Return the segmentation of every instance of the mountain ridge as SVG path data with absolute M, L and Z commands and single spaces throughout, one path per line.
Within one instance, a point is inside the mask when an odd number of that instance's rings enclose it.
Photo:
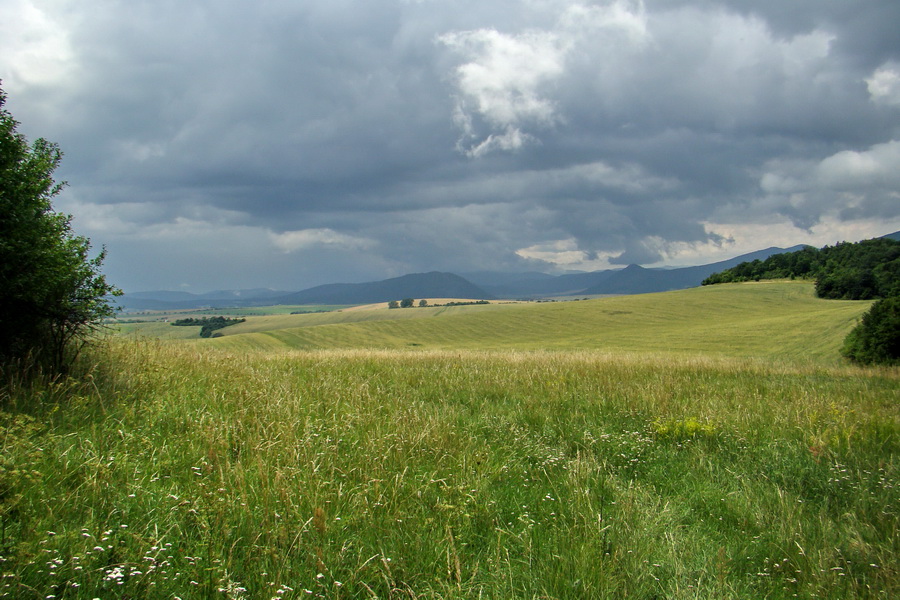
M 770 247 L 722 261 L 701 265 L 668 269 L 647 268 L 632 264 L 624 268 L 558 275 L 535 272 L 518 273 L 485 271 L 467 273 L 463 275 L 436 271 L 409 274 L 393 278 L 363 283 L 330 283 L 294 292 L 258 288 L 249 290 L 219 290 L 202 294 L 194 294 L 182 291 L 152 291 L 127 293 L 115 302 L 124 310 L 186 310 L 206 307 L 231 308 L 283 304 L 344 304 L 348 305 L 384 302 L 406 298 L 459 298 L 482 299 L 505 298 L 536 299 L 544 297 L 572 295 L 612 295 L 649 293 L 696 287 L 709 275 L 754 260 L 763 260 L 775 254 L 792 252 L 802 249 L 806 245 L 796 245 L 788 248 Z M 900 231 L 882 236 L 900 240 Z
M 347 284 L 337 283 L 318 286 L 282 297 L 278 299 L 280 304 L 365 304 L 412 298 L 442 297 L 461 298 L 488 299 L 494 297 L 461 276 L 455 274 L 432 271 L 433 272 L 411 274 L 389 279 L 365 283 Z
M 141 292 L 123 295 L 116 303 L 125 310 L 187 310 L 207 307 L 230 308 L 272 305 L 300 305 L 305 304 L 342 305 L 365 304 L 412 298 L 446 297 L 453 298 L 490 299 L 494 296 L 472 283 L 456 274 L 433 271 L 425 273 L 409 274 L 394 278 L 364 283 L 334 283 L 317 286 L 296 292 L 278 292 L 274 290 L 250 290 L 218 291 L 196 295 L 185 292 Z M 246 292 L 258 292 L 252 295 Z
M 584 295 L 605 295 L 662 292 L 699 286 L 704 279 L 713 273 L 733 267 L 743 262 L 751 262 L 755 260 L 763 260 L 773 255 L 793 252 L 802 249 L 804 245 L 797 245 L 789 248 L 771 247 L 739 256 L 731 259 L 703 265 L 670 269 L 648 269 L 635 265 L 631 265 L 615 273 L 604 281 L 583 291 Z

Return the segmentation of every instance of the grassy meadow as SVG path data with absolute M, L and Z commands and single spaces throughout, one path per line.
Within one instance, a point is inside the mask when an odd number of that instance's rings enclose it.
M 666 293 L 604 298 L 586 301 L 350 311 L 308 315 L 250 317 L 243 323 L 220 330 L 224 337 L 209 341 L 214 346 L 229 350 L 326 349 L 343 348 L 401 349 L 405 348 L 495 350 L 576 350 L 593 349 L 622 352 L 659 352 L 688 355 L 748 357 L 840 363 L 839 349 L 845 337 L 871 303 L 815 299 L 811 282 L 767 282 L 706 287 Z
M 362 311 L 346 322 L 315 322 L 328 315 L 252 317 L 212 340 L 161 340 L 130 335 L 110 337 L 88 351 L 70 378 L 28 383 L 7 372 L 0 395 L 3 444 L 0 459 L 0 598 L 529 598 L 893 598 L 900 593 L 899 369 L 861 369 L 839 362 L 835 350 L 867 304 L 815 300 L 807 284 L 786 283 L 725 286 L 665 294 L 564 303 L 382 311 Z

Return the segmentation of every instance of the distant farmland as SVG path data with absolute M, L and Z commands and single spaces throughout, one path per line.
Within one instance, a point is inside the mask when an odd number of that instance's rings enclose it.
M 564 350 L 595 349 L 625 352 L 670 352 L 685 355 L 780 358 L 794 360 L 811 360 L 834 364 L 840 360 L 838 350 L 846 334 L 868 308 L 871 303 L 815 299 L 811 282 L 765 282 L 716 286 L 664 293 L 565 302 L 347 311 L 300 315 L 249 316 L 247 322 L 221 330 L 224 337 L 207 342 L 218 348 L 240 350 L 265 349 L 391 348 Z M 130 326 L 129 331 L 164 337 L 182 336 L 174 329 L 155 324 Z

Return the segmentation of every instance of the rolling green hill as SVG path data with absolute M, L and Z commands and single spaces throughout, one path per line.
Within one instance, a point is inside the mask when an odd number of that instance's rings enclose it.
M 868 307 L 870 303 L 815 299 L 812 283 L 779 281 L 728 285 L 661 293 L 570 302 L 395 310 L 352 311 L 328 314 L 250 318 L 245 323 L 222 330 L 224 337 L 206 342 L 230 350 L 258 349 L 401 348 L 460 349 L 597 349 L 626 352 L 664 352 L 743 357 L 769 357 L 832 362 L 838 360 L 838 349 L 845 336 Z
M 270 307 L 257 307 L 243 311 L 239 309 L 231 309 L 227 311 L 197 311 L 173 313 L 159 313 L 172 320 L 186 316 L 219 314 L 231 316 L 241 315 L 247 318 L 245 322 L 220 331 L 224 335 L 230 335 L 296 328 L 315 327 L 325 325 L 353 323 L 364 321 L 397 320 L 414 319 L 459 313 L 475 309 L 500 308 L 504 305 L 450 306 L 432 306 L 423 308 L 388 310 L 387 303 L 383 303 L 383 309 L 334 310 L 325 312 L 305 312 L 301 314 L 290 314 L 298 309 L 303 310 L 307 305 L 292 305 L 287 308 L 296 309 L 289 312 L 280 306 Z M 116 328 L 120 333 L 165 339 L 189 339 L 198 337 L 199 328 L 179 332 L 171 323 L 159 320 L 142 322 L 128 322 L 116 324 Z M 314 305 L 310 310 L 322 310 L 326 305 Z

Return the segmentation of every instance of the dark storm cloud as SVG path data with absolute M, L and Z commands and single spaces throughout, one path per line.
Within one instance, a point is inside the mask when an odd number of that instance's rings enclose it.
M 116 2 L 1 0 L 0 73 L 11 110 L 30 137 L 44 136 L 59 142 L 67 154 L 60 175 L 72 184 L 60 201 L 96 243 L 109 245 L 111 275 L 126 287 L 296 287 L 337 280 L 363 280 L 427 269 L 598 268 L 604 265 L 717 258 L 723 253 L 756 249 L 761 224 L 782 223 L 798 237 L 780 243 L 880 234 L 878 227 L 900 226 L 900 40 L 893 29 L 900 16 L 897 2 L 698 0 L 596 1 L 558 0 L 452 0 Z

